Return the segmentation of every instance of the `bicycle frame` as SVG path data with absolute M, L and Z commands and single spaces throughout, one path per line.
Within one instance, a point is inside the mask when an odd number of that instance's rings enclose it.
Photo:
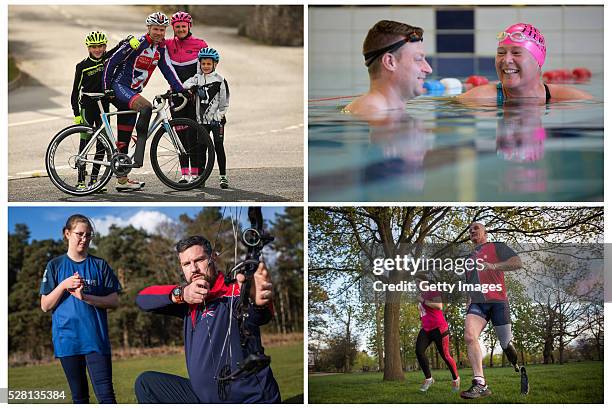
M 117 115 L 134 114 L 138 114 L 138 112 L 133 110 L 125 111 L 121 111 L 105 112 L 101 100 L 98 100 L 97 102 L 101 115 L 102 125 L 96 130 L 89 141 L 79 154 L 79 160 L 83 163 L 90 163 L 108 166 L 111 163 L 107 161 L 100 161 L 93 159 L 86 159 L 82 157 L 82 152 L 89 152 L 93 145 L 103 130 L 107 132 L 105 134 L 113 147 L 113 153 L 117 153 L 117 139 L 114 134 L 108 117 Z M 147 138 L 154 134 L 157 129 L 163 125 L 169 135 L 171 135 L 171 140 L 175 147 L 182 154 L 186 154 L 186 151 L 174 129 L 170 126 L 168 116 L 165 109 L 167 104 L 166 100 L 161 100 L 163 101 L 157 109 L 156 107 L 153 111 L 156 115 L 149 127 L 147 134 Z M 134 154 L 128 157 L 132 160 Z

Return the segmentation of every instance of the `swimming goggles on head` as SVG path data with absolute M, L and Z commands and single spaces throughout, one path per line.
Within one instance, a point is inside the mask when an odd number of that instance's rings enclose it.
M 510 33 L 504 31 L 497 33 L 497 39 L 500 43 L 509 37 L 513 42 L 517 42 L 519 43 L 527 41 L 531 41 L 539 45 L 544 45 L 539 41 L 531 37 L 526 35 L 522 31 L 517 31 Z
M 399 49 L 405 44 L 409 42 L 413 43 L 423 41 L 422 31 L 412 31 L 407 37 L 381 49 L 371 51 L 364 54 L 365 64 L 368 67 L 379 57 L 387 53 L 391 53 Z

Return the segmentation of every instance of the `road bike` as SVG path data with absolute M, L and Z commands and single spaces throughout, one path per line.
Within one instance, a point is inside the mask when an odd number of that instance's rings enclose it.
M 63 192 L 77 196 L 84 196 L 100 191 L 111 179 L 113 175 L 118 177 L 127 176 L 133 168 L 139 167 L 134 163 L 134 152 L 127 154 L 119 152 L 117 148 L 117 141 L 110 124 L 109 117 L 116 115 L 135 114 L 136 111 L 120 111 L 104 112 L 102 100 L 107 97 L 104 93 L 84 93 L 99 105 L 102 125 L 97 128 L 85 124 L 66 127 L 57 133 L 52 139 L 47 149 L 45 160 L 47 172 L 53 184 Z M 215 160 L 215 154 L 213 142 L 198 123 L 190 119 L 184 118 L 169 119 L 170 100 L 176 96 L 183 97 L 182 105 L 172 108 L 177 111 L 183 108 L 189 100 L 184 95 L 169 92 L 154 97 L 153 104 L 153 111 L 156 115 L 149 127 L 147 138 L 153 136 L 150 148 L 150 158 L 153 171 L 162 183 L 175 190 L 188 190 L 201 186 L 210 176 Z M 202 164 L 196 174 L 194 165 L 191 161 L 197 154 Z M 87 140 L 86 145 L 80 149 L 82 139 Z

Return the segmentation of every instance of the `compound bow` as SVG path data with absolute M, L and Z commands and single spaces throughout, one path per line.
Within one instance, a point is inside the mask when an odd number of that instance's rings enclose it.
M 231 351 L 228 350 L 230 362 L 226 362 L 217 373 L 216 377 L 219 398 L 223 401 L 227 400 L 231 390 L 231 382 L 241 378 L 258 372 L 270 364 L 271 358 L 264 353 L 263 348 L 249 328 L 246 322 L 249 317 L 249 309 L 251 305 L 250 295 L 254 275 L 258 267 L 264 246 L 272 242 L 275 238 L 265 231 L 263 227 L 263 219 L 261 207 L 248 207 L 248 218 L 251 226 L 242 231 L 241 240 L 247 249 L 247 253 L 243 261 L 235 265 L 225 277 L 225 285 L 236 284 L 236 276 L 239 272 L 244 274 L 245 280 L 242 284 L 240 292 L 240 301 L 236 316 L 239 326 L 241 348 L 246 349 L 249 343 L 257 347 L 255 351 L 250 351 L 246 358 L 237 364 L 237 368 L 233 372 L 231 368 Z M 232 302 L 228 334 L 231 327 L 231 321 L 234 317 L 234 309 Z M 226 342 L 230 339 L 228 335 Z

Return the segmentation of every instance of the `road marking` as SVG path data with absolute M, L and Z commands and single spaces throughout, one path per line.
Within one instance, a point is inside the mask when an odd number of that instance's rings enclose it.
M 69 116 L 57 116 L 59 117 L 43 118 L 39 119 L 20 122 L 13 123 L 9 123 L 8 125 L 9 129 L 11 127 L 27 125 L 44 122 L 62 119 L 70 119 L 73 117 Z

